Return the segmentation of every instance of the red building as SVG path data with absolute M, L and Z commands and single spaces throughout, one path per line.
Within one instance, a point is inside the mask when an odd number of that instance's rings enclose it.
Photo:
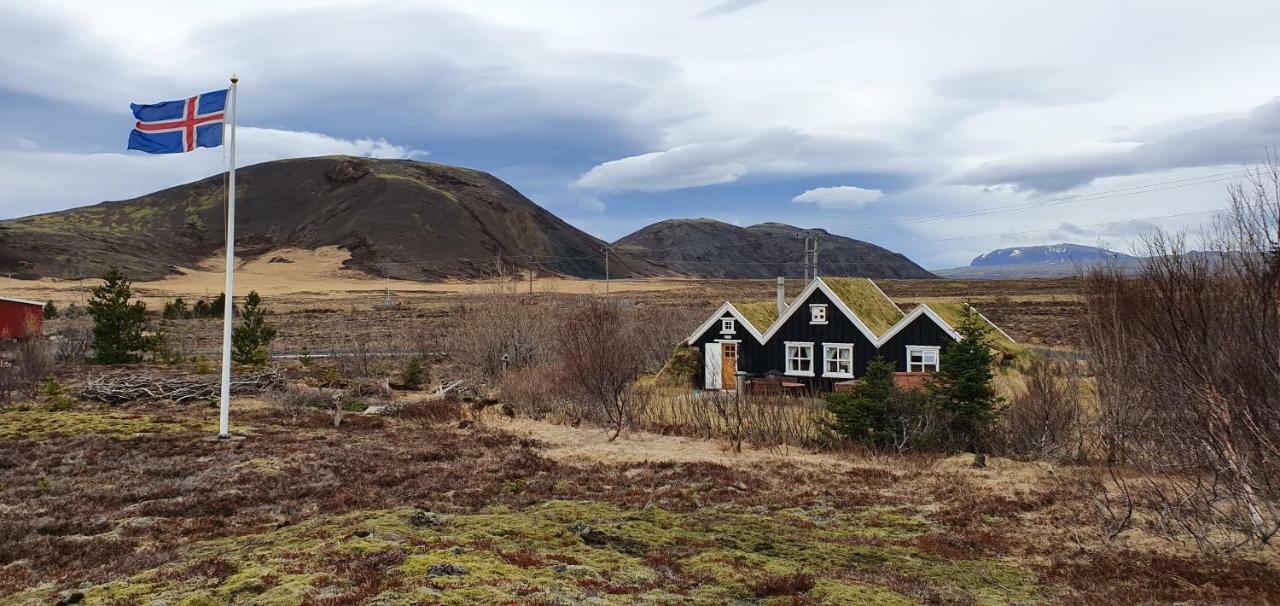
M 0 340 L 25 338 L 42 335 L 43 327 L 43 303 L 39 302 L 5 297 L 0 297 Z

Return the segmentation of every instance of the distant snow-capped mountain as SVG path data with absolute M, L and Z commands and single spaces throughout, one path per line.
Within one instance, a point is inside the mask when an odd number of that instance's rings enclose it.
M 1101 248 L 1068 243 L 1059 244 L 997 249 L 974 258 L 968 267 L 984 267 L 1018 265 L 1088 265 L 1111 260 L 1125 262 L 1137 259 L 1133 256 Z

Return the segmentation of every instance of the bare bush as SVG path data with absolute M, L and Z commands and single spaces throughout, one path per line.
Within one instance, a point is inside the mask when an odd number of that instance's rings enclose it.
M 1044 460 L 1069 460 L 1082 461 L 1086 455 L 1086 415 L 1083 398 L 1084 387 L 1078 364 L 1069 361 L 1051 360 L 1035 357 L 1028 362 L 1024 371 L 1025 387 L 1014 393 L 1001 417 L 1002 449 L 1010 454 L 1033 457 Z
M 12 369 L 13 379 L 15 386 L 22 389 L 28 397 L 36 397 L 39 393 L 41 384 L 52 372 L 54 365 L 53 351 L 47 339 L 40 337 L 34 337 L 19 341 Z
M 56 346 L 56 359 L 60 362 L 77 365 L 83 364 L 89 359 L 93 341 L 92 322 L 82 316 L 66 320 L 54 336 L 54 342 Z
M 498 387 L 502 400 L 523 414 L 535 419 L 540 419 L 554 412 L 569 413 L 564 392 L 561 366 L 555 362 L 548 362 L 533 366 L 512 370 L 503 375 Z
M 353 381 L 382 378 L 392 373 L 395 367 L 395 360 L 390 356 L 391 346 L 382 339 L 366 334 L 360 335 L 352 335 L 344 339 L 339 353 L 335 353 L 334 359 L 342 376 Z
M 563 366 L 563 384 L 574 399 L 586 406 L 586 412 L 595 420 L 613 429 L 612 440 L 633 423 L 636 416 L 652 399 L 652 388 L 647 386 L 632 386 L 644 371 L 645 363 L 634 351 L 638 336 L 617 303 L 612 301 L 592 301 L 569 310 L 560 321 L 555 341 Z
M 526 367 L 545 358 L 555 337 L 557 323 L 562 305 L 554 305 L 540 297 L 504 295 L 479 296 L 466 304 L 460 314 L 460 324 L 450 347 L 468 367 L 488 377 L 498 377 L 506 370 Z
M 1280 387 L 1280 319 L 1277 314 L 1277 285 L 1280 281 L 1280 238 L 1275 234 L 1280 213 L 1280 165 L 1273 161 L 1267 169 L 1257 171 L 1247 184 L 1231 188 L 1231 209 L 1204 240 L 1205 248 L 1218 253 L 1192 253 L 1184 237 L 1159 233 L 1146 240 L 1147 260 L 1132 279 L 1115 267 L 1093 270 L 1084 281 L 1086 309 L 1082 324 L 1083 345 L 1097 379 L 1101 437 L 1111 465 L 1130 464 L 1142 476 L 1135 481 L 1113 468 L 1113 484 L 1123 495 L 1124 506 L 1112 510 L 1117 532 L 1131 518 L 1133 506 L 1150 506 L 1169 537 L 1190 537 L 1205 551 L 1228 549 L 1246 543 L 1268 543 L 1280 528 Z
M 404 420 L 425 429 L 438 425 L 453 423 L 462 419 L 466 413 L 462 402 L 456 399 L 442 398 L 437 399 L 406 403 L 398 406 L 395 412 L 396 417 Z
M 725 439 L 739 451 L 745 442 L 757 447 L 772 448 L 792 446 L 818 448 L 830 446 L 834 440 L 828 428 L 833 420 L 821 400 L 809 398 L 792 398 L 777 396 L 742 396 L 729 392 L 684 392 L 676 394 L 663 394 L 656 397 L 639 418 L 638 426 L 651 431 L 711 439 Z
M 308 410 L 322 410 L 334 407 L 335 401 L 341 398 L 342 392 L 338 390 L 316 388 L 300 385 L 289 384 L 275 390 L 268 392 L 265 399 L 275 409 L 282 412 L 296 421 L 297 417 Z
M 674 350 L 689 336 L 689 332 L 705 318 L 705 310 L 684 306 L 640 306 L 625 310 L 626 320 L 635 332 L 634 354 L 640 357 L 644 373 L 649 374 L 658 374 L 672 357 Z

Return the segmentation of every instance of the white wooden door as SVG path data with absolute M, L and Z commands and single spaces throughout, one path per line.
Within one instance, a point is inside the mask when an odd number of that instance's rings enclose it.
M 717 390 L 722 388 L 722 356 L 720 343 L 708 343 L 704 345 L 704 365 L 705 389 L 715 389 Z

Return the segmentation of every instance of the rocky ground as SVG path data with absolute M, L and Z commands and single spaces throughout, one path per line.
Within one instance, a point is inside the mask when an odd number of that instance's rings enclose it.
M 1280 596 L 1280 576 L 1269 554 L 1237 554 L 1227 559 L 1207 559 L 1134 530 L 1107 544 L 1094 520 L 1092 489 L 1083 470 L 997 460 L 991 469 L 972 469 L 969 458 L 876 457 L 769 451 L 734 455 L 713 442 L 635 434 L 611 444 L 597 430 L 491 418 L 436 425 L 397 418 L 351 415 L 336 429 L 328 413 L 277 409 L 252 400 L 237 402 L 235 426 L 249 437 L 228 444 L 208 441 L 217 419 L 204 405 L 103 408 L 62 403 L 11 406 L 0 413 L 0 591 L 0 603 L 189 604 L 951 604 L 1116 603 L 1262 603 Z

